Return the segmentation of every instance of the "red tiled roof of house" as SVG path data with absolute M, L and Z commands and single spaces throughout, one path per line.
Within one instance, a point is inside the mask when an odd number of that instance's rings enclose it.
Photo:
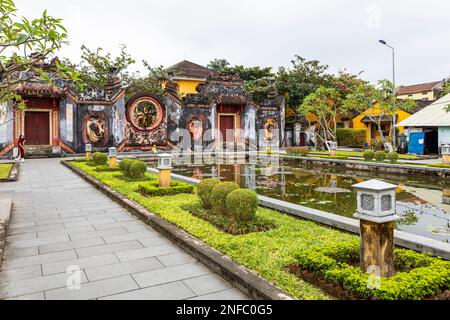
M 212 71 L 211 69 L 205 67 L 186 60 L 184 60 L 167 69 L 166 71 L 168 72 L 172 72 L 175 76 L 192 78 L 207 79 L 210 75 Z
M 397 95 L 403 95 L 419 93 L 424 92 L 431 91 L 435 89 L 439 89 L 442 83 L 441 81 L 435 81 L 437 82 L 432 82 L 426 83 L 407 86 L 401 86 L 398 91 Z

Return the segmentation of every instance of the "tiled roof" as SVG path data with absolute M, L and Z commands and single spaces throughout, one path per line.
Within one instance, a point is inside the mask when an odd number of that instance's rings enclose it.
M 398 91 L 397 95 L 403 95 L 412 94 L 430 91 L 437 89 L 439 89 L 443 82 L 439 81 L 435 81 L 437 82 L 432 82 L 426 83 L 407 86 L 401 86 Z
M 186 60 L 184 60 L 167 69 L 166 72 L 172 72 L 175 76 L 200 79 L 207 79 L 210 75 L 212 71 L 211 69 L 205 67 Z

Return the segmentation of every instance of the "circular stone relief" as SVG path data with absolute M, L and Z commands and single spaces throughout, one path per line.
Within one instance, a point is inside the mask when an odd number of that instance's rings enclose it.
M 155 129 L 160 125 L 163 120 L 164 115 L 164 111 L 160 103 L 155 99 L 149 96 L 145 96 L 134 100 L 128 109 L 128 117 L 133 126 L 139 130 L 144 131 L 151 131 Z

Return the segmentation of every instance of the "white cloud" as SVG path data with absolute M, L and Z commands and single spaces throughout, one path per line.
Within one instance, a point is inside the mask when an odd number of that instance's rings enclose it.
M 364 71 L 363 77 L 372 81 L 382 78 L 391 77 L 391 59 L 389 49 L 377 43 L 382 38 L 394 45 L 397 52 L 397 77 L 400 84 L 438 80 L 450 74 L 450 63 L 448 58 L 450 50 L 450 25 L 448 21 L 450 2 L 441 0 L 430 0 L 424 3 L 420 0 L 376 1 L 340 0 L 305 0 L 301 1 L 287 0 L 270 1 L 242 0 L 215 1 L 199 0 L 184 1 L 180 0 L 130 0 L 126 1 L 112 0 L 44 0 L 40 1 L 16 0 L 21 15 L 35 16 L 45 8 L 53 15 L 64 19 L 69 30 L 71 45 L 62 50 L 61 54 L 75 60 L 79 59 L 79 49 L 82 43 L 94 48 L 99 46 L 116 53 L 120 44 L 127 44 L 129 50 L 138 60 L 145 59 L 156 65 L 171 65 L 185 58 L 203 64 L 215 58 L 226 58 L 235 64 L 270 66 L 277 68 L 281 65 L 288 65 L 295 53 L 330 65 L 332 72 L 343 68 L 356 73 Z

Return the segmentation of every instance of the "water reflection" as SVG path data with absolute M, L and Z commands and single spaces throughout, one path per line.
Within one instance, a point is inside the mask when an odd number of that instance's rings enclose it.
M 431 179 L 415 177 L 370 174 L 361 172 L 320 168 L 306 167 L 295 160 L 278 160 L 274 162 L 264 159 L 259 159 L 247 164 L 245 157 L 235 159 L 227 157 L 217 159 L 210 157 L 206 158 L 198 157 L 194 159 L 174 159 L 174 172 L 183 175 L 193 177 L 197 179 L 216 178 L 226 181 L 233 181 L 244 187 L 255 191 L 259 194 L 316 209 L 352 218 L 356 208 L 356 194 L 350 186 L 369 179 L 377 178 L 400 186 L 397 190 L 397 212 L 402 218 L 397 224 L 398 229 L 442 241 L 450 242 L 450 183 L 442 179 Z

